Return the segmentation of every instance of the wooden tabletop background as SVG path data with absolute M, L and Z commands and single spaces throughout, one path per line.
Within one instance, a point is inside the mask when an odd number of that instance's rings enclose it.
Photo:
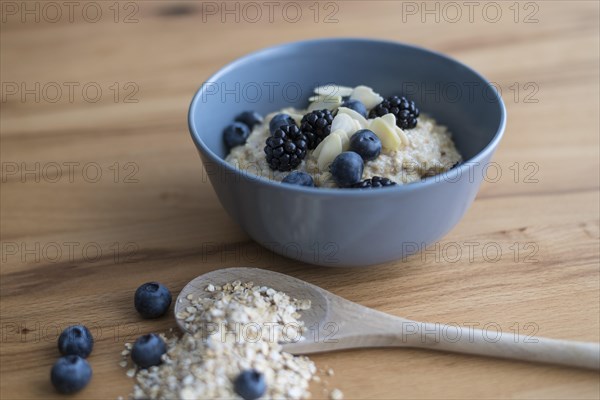
M 1 268 L 1 399 L 58 398 L 49 382 L 49 369 L 57 357 L 56 334 L 73 321 L 87 324 L 98 340 L 90 360 L 95 374 L 89 387 L 72 398 L 111 399 L 129 394 L 133 383 L 118 365 L 123 343 L 149 331 L 163 331 L 175 325 L 172 315 L 153 321 L 141 320 L 133 309 L 132 296 L 137 285 L 153 279 L 166 283 L 175 295 L 192 277 L 226 266 L 253 266 L 287 273 L 321 286 L 341 296 L 379 310 L 417 320 L 483 327 L 509 336 L 516 332 L 587 341 L 600 341 L 599 200 L 599 3 L 595 1 L 557 1 L 448 3 L 384 1 L 275 2 L 275 7 L 259 1 L 262 15 L 243 3 L 227 2 L 234 14 L 226 14 L 219 2 L 181 3 L 163 1 L 74 3 L 72 11 L 60 1 L 60 9 L 35 0 L 26 3 L 3 1 L 1 28 Z M 408 42 L 446 53 L 475 68 L 500 86 L 509 113 L 506 134 L 494 158 L 501 176 L 491 173 L 464 219 L 428 252 L 392 264 L 363 269 L 309 267 L 276 255 L 258 246 L 225 214 L 203 173 L 202 166 L 187 129 L 186 114 L 191 97 L 202 82 L 224 64 L 248 52 L 282 42 L 330 36 L 366 36 Z M 375 349 L 314 355 L 317 366 L 336 370 L 329 384 L 355 399 L 425 398 L 430 399 L 468 398 L 596 399 L 600 396 L 599 377 L 595 372 L 409 349 Z M 320 388 L 315 388 L 313 398 L 324 397 Z

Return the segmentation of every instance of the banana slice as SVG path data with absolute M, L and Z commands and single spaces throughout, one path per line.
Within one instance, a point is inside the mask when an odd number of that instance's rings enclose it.
M 374 119 L 370 121 L 369 129 L 373 131 L 377 135 L 381 141 L 384 148 L 390 150 L 396 150 L 400 149 L 403 143 L 401 139 L 397 133 L 394 125 L 390 125 L 383 117 L 379 117 Z
M 349 148 L 349 138 L 350 138 L 352 134 L 348 134 L 347 132 L 340 130 L 336 130 L 338 131 L 334 131 L 330 134 L 340 136 L 340 138 L 342 142 L 342 151 L 347 151 Z
M 320 171 L 326 171 L 331 163 L 335 158 L 338 155 L 342 152 L 342 140 L 339 134 L 331 134 L 325 138 L 321 144 L 323 146 L 318 156 L 317 163 L 318 167 Z
M 311 103 L 308 108 L 308 112 L 325 109 L 332 110 L 338 107 L 342 102 L 342 96 L 317 95 L 319 96 L 314 96 L 308 99 Z
M 329 136 L 333 135 L 337 135 L 340 137 L 342 144 L 342 151 L 348 150 L 349 146 L 349 136 L 344 132 L 340 130 L 333 132 L 318 145 L 313 151 L 311 155 L 314 158 L 318 160 L 322 150 L 327 144 Z
M 333 120 L 331 127 L 331 132 L 338 131 L 342 131 L 351 136 L 356 131 L 357 123 L 350 115 L 346 114 L 338 113 Z
M 390 113 L 389 113 L 380 117 L 384 122 L 393 127 L 394 126 L 396 126 L 396 118 L 394 114 Z
M 314 89 L 314 93 L 318 95 L 331 96 L 337 95 L 338 96 L 347 97 L 351 95 L 353 91 L 353 88 L 349 87 L 342 86 L 334 84 L 327 84 L 318 87 Z
M 394 129 L 396 133 L 402 142 L 403 147 L 404 146 L 408 146 L 410 144 L 409 140 L 407 136 L 403 130 L 397 126 L 396 121 L 397 121 L 395 115 L 391 113 L 389 113 L 384 115 L 380 118 L 387 124 L 392 127 L 394 127 Z
M 360 86 L 354 87 L 353 91 L 349 98 L 361 101 L 367 109 L 371 109 L 383 101 L 383 98 L 378 94 L 374 92 L 372 88 L 365 86 Z
M 344 114 L 348 115 L 357 122 L 358 122 L 359 129 L 364 129 L 368 128 L 369 123 L 368 122 L 363 116 L 354 110 L 351 109 L 346 107 L 339 107 L 338 109 L 338 113 L 336 117 L 340 115 L 340 114 Z
M 400 138 L 404 146 L 408 146 L 411 145 L 409 138 L 403 130 L 397 126 L 395 126 L 395 129 L 397 134 Z

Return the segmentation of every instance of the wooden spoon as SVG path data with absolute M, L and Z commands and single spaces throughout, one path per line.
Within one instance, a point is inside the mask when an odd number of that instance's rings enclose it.
M 253 268 L 228 268 L 213 271 L 197 277 L 186 285 L 179 295 L 175 305 L 175 316 L 191 304 L 187 297 L 190 293 L 195 298 L 208 295 L 205 289 L 209 284 L 220 285 L 238 280 L 272 288 L 285 293 L 295 298 L 311 300 L 312 305 L 310 309 L 301 313 L 303 322 L 307 328 L 303 340 L 282 345 L 285 351 L 295 354 L 304 354 L 345 349 L 375 347 L 411 347 L 545 363 L 600 370 L 600 347 L 599 343 L 570 341 L 520 335 L 510 332 L 486 331 L 472 328 L 434 323 L 419 322 L 383 313 L 344 299 L 316 286 L 284 274 Z M 178 325 L 184 330 L 184 321 L 177 319 Z

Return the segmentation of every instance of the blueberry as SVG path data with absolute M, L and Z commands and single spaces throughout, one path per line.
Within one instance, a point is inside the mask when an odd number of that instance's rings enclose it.
M 238 375 L 234 382 L 234 389 L 237 394 L 245 400 L 254 400 L 263 396 L 267 388 L 265 379 L 263 374 L 255 370 L 245 370 Z
M 223 136 L 226 146 L 230 149 L 237 146 L 244 144 L 250 134 L 250 128 L 246 124 L 239 122 L 234 122 L 234 123 L 226 127 L 223 132 Z
M 295 125 L 295 122 L 292 117 L 287 114 L 279 113 L 281 114 L 276 114 L 271 120 L 269 124 L 269 127 L 271 135 L 281 126 L 286 125 Z
M 86 359 L 92 351 L 94 342 L 92 335 L 86 327 L 81 325 L 74 325 L 66 328 L 59 337 L 58 342 L 58 349 L 62 355 L 76 355 Z
M 134 344 L 131 353 L 131 357 L 134 363 L 141 368 L 145 369 L 162 363 L 161 356 L 166 353 L 166 345 L 162 338 L 156 334 L 150 333 L 151 334 L 144 335 L 138 338 Z
M 347 151 L 339 154 L 334 160 L 330 166 L 330 171 L 335 182 L 341 187 L 348 187 L 360 181 L 362 177 L 364 167 L 363 160 L 359 154 L 351 151 Z
M 364 104 L 358 100 L 350 99 L 348 99 L 341 104 L 341 107 L 346 107 L 351 109 L 357 112 L 363 116 L 363 117 L 367 118 L 367 110 Z
M 255 111 L 245 111 L 235 117 L 235 121 L 245 124 L 251 130 L 257 125 L 263 123 L 263 117 Z
M 368 161 L 376 159 L 379 155 L 382 149 L 382 145 L 380 140 L 375 133 L 367 129 L 363 129 L 356 132 L 351 136 L 349 144 L 350 150 L 356 152 L 362 157 L 364 161 Z
M 156 318 L 161 316 L 167 312 L 172 300 L 171 292 L 163 285 L 157 282 L 149 282 L 142 285 L 136 290 L 134 298 L 134 304 L 137 311 L 145 318 Z
M 312 176 L 304 172 L 298 171 L 294 171 L 285 177 L 282 181 L 284 183 L 297 185 L 311 187 L 315 187 L 314 182 Z
M 67 394 L 76 392 L 84 388 L 89 382 L 92 376 L 92 370 L 88 362 L 84 359 L 76 355 L 67 355 L 58 359 L 51 369 L 51 381 L 53 385 L 59 392 Z

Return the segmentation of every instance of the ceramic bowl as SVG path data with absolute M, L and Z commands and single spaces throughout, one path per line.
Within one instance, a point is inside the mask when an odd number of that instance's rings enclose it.
M 470 68 L 442 54 L 406 44 L 370 39 L 336 38 L 289 43 L 261 50 L 234 61 L 206 80 L 194 97 L 189 110 L 189 128 L 204 165 L 204 175 L 208 177 L 223 207 L 251 238 L 274 252 L 306 263 L 328 266 L 366 266 L 402 259 L 439 240 L 459 222 L 475 198 L 491 158 L 503 134 L 506 114 L 502 99 L 486 79 Z M 465 163 L 442 174 L 413 183 L 377 190 L 309 188 L 275 182 L 235 168 L 224 161 L 227 152 L 221 132 L 241 111 L 254 110 L 264 115 L 289 106 L 305 108 L 315 87 L 328 83 L 350 86 L 368 85 L 383 96 L 405 95 L 415 101 L 421 110 L 449 128 Z

